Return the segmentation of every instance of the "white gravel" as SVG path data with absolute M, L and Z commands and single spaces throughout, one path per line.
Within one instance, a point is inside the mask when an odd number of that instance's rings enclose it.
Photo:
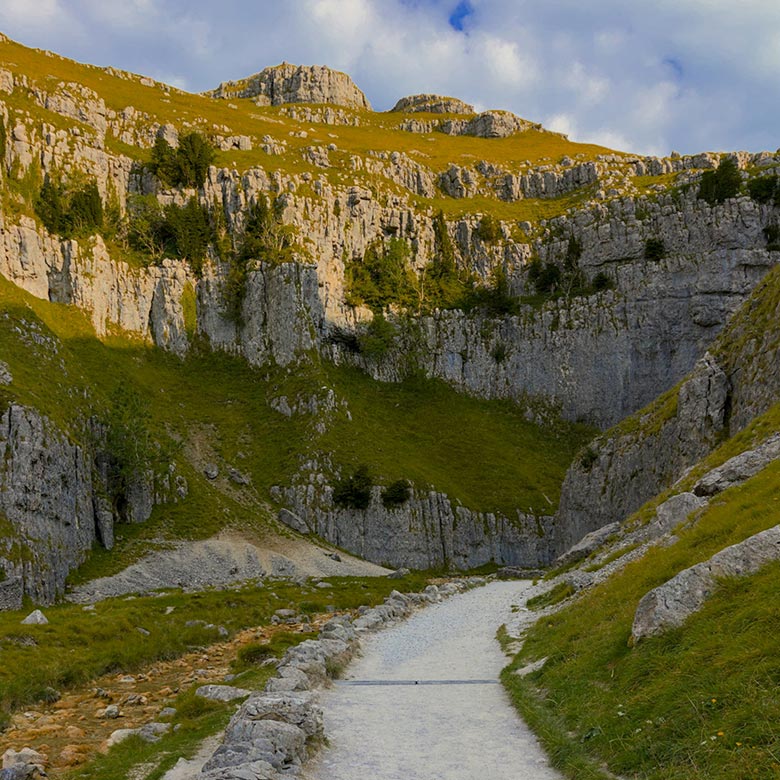
M 363 642 L 363 657 L 350 666 L 344 680 L 322 696 L 328 745 L 306 768 L 306 780 L 457 780 L 553 780 L 562 777 L 551 768 L 535 737 L 514 711 L 502 686 L 495 681 L 507 661 L 495 639 L 496 629 L 511 618 L 511 604 L 522 604 L 529 582 L 495 582 L 422 610 L 408 620 L 368 638 Z M 483 684 L 423 684 L 427 681 L 462 681 L 487 680 L 495 682 Z M 407 685 L 351 685 L 355 681 L 424 683 Z

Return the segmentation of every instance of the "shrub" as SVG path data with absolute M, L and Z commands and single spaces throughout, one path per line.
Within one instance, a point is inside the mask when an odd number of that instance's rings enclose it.
M 699 197 L 712 205 L 722 202 L 737 195 L 741 187 L 741 178 L 737 163 L 731 158 L 723 157 L 715 170 L 706 171 L 702 177 L 699 190 Z
M 519 303 L 516 297 L 512 295 L 510 291 L 508 278 L 505 271 L 502 267 L 498 267 L 492 272 L 491 284 L 486 287 L 473 286 L 467 293 L 464 299 L 464 308 L 468 310 L 476 308 L 483 310 L 488 316 L 500 316 L 516 314 L 519 310 Z
M 488 243 L 494 243 L 498 241 L 502 238 L 502 233 L 500 223 L 491 215 L 487 214 L 482 217 L 476 232 L 477 237 L 483 242 Z
M 103 443 L 109 493 L 115 501 L 125 495 L 131 483 L 150 467 L 156 458 L 157 453 L 152 442 L 149 426 L 151 418 L 147 401 L 128 385 L 119 383 L 110 397 L 108 408 L 100 420 L 105 433 L 105 438 Z
M 351 476 L 338 480 L 333 487 L 333 499 L 335 504 L 340 507 L 362 510 L 368 508 L 371 498 L 371 491 L 373 484 L 373 480 L 366 465 L 360 465 Z
M 580 241 L 572 235 L 569 239 L 567 246 L 567 251 L 565 259 L 565 269 L 570 273 L 577 271 L 579 266 L 578 264 L 582 254 L 582 245 Z
M 776 225 L 771 225 L 766 227 L 763 231 L 767 241 L 767 249 L 770 251 L 780 251 L 780 226 Z
M 178 147 L 175 151 L 164 138 L 158 137 L 152 150 L 149 168 L 165 186 L 180 187 L 202 187 L 205 182 L 208 169 L 215 157 L 215 150 L 198 131 L 181 136 Z
M 75 234 L 81 234 L 103 228 L 104 217 L 103 204 L 96 183 L 90 182 L 75 191 L 71 196 L 67 218 L 71 232 Z
M 384 507 L 390 509 L 399 507 L 408 501 L 411 495 L 411 487 L 407 480 L 401 479 L 393 482 L 384 489 L 381 494 L 381 499 Z
M 594 277 L 592 281 L 592 287 L 595 292 L 599 292 L 614 289 L 615 283 L 611 276 L 605 272 L 599 272 Z
M 213 232 L 209 221 L 207 208 L 200 206 L 196 198 L 191 198 L 182 208 L 172 204 L 165 207 L 164 212 L 165 219 L 162 227 L 166 246 L 177 256 L 188 261 L 194 272 L 199 276 L 202 271 L 202 264 L 207 252 L 208 246 L 213 237 Z
M 433 221 L 434 241 L 435 252 L 432 261 L 423 271 L 420 294 L 422 302 L 433 308 L 455 308 L 461 304 L 466 292 L 467 272 L 459 270 L 457 266 L 454 246 L 448 231 L 443 214 L 440 210 Z
M 128 200 L 128 221 L 127 236 L 128 242 L 132 248 L 145 253 L 156 259 L 161 256 L 164 250 L 165 231 L 164 226 L 165 218 L 162 207 L 154 195 L 131 195 Z
M 649 261 L 660 261 L 665 255 L 665 245 L 663 239 L 654 237 L 646 239 L 644 250 L 644 258 Z
M 592 447 L 587 446 L 580 456 L 579 463 L 584 470 L 589 471 L 592 467 L 598 458 L 598 454 Z
M 529 282 L 534 286 L 537 294 L 542 295 L 548 295 L 556 292 L 559 288 L 561 284 L 561 271 L 559 267 L 553 263 L 547 262 L 543 265 L 539 258 L 534 258 L 529 267 L 528 278 Z
M 404 240 L 392 238 L 385 244 L 376 241 L 367 248 L 361 260 L 348 262 L 345 270 L 347 293 L 347 302 L 351 305 L 365 304 L 375 311 L 380 311 L 393 303 L 407 308 L 415 306 L 418 301 L 417 282 L 416 276 L 409 265 L 409 246 Z
M 54 175 L 50 175 L 44 180 L 34 204 L 35 211 L 48 231 L 66 238 L 93 234 L 102 230 L 104 219 L 102 201 L 95 181 L 90 181 L 79 186 L 68 187 Z
M 754 178 L 748 181 L 747 186 L 748 192 L 752 199 L 759 203 L 765 204 L 773 202 L 777 205 L 780 201 L 780 178 L 775 175 L 773 176 L 765 176 Z
M 504 342 L 500 341 L 491 349 L 490 354 L 496 364 L 502 364 L 506 359 L 509 353 L 507 346 Z
M 395 327 L 382 314 L 378 312 L 368 324 L 363 332 L 358 337 L 359 352 L 369 359 L 377 360 L 385 356 L 394 345 L 396 333 Z

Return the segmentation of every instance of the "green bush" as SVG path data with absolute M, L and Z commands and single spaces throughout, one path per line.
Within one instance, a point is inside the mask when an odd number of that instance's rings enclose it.
M 381 499 L 384 507 L 388 509 L 396 508 L 407 502 L 411 496 L 411 487 L 407 480 L 401 479 L 393 482 L 381 491 Z
M 206 256 L 209 244 L 214 240 L 214 232 L 211 226 L 207 209 L 201 206 L 195 198 L 191 198 L 184 206 L 168 205 L 163 209 L 153 195 L 131 197 L 128 206 L 128 242 L 133 248 L 146 253 L 156 259 L 167 253 L 172 256 L 187 260 L 196 274 L 201 274 L 203 261 Z
M 484 287 L 473 285 L 464 298 L 463 308 L 467 310 L 479 309 L 489 316 L 501 316 L 517 314 L 519 310 L 519 301 L 510 291 L 508 278 L 504 269 L 499 266 L 493 270 L 490 286 Z
M 699 197 L 712 205 L 723 202 L 728 199 L 735 197 L 739 192 L 741 187 L 741 178 L 737 163 L 731 158 L 723 157 L 716 170 L 706 171 L 702 177 L 699 190 Z
M 90 181 L 79 186 L 69 188 L 52 174 L 44 180 L 34 204 L 35 211 L 48 231 L 66 238 L 90 235 L 102 231 L 104 221 L 103 204 L 95 181 Z
M 780 205 L 780 177 L 775 175 L 754 178 L 748 181 L 747 186 L 748 192 L 753 200 L 759 203 L 766 204 L 772 203 L 775 205 Z
M 164 242 L 175 256 L 187 260 L 195 273 L 200 276 L 202 270 L 202 266 L 209 244 L 213 237 L 213 231 L 210 224 L 207 209 L 199 205 L 198 201 L 193 196 L 182 208 L 172 204 L 165 207 L 163 229 Z
M 455 250 L 443 214 L 440 210 L 433 220 L 434 242 L 434 255 L 430 264 L 424 269 L 420 284 L 422 301 L 429 308 L 456 308 L 461 305 L 467 289 L 468 272 L 459 270 L 456 263 Z
M 148 402 L 127 384 L 118 384 L 110 397 L 108 408 L 99 419 L 105 434 L 104 440 L 99 443 L 106 466 L 108 489 L 112 499 L 116 502 L 126 495 L 131 484 L 157 460 L 158 454 L 151 437 L 150 428 L 151 417 Z
M 590 445 L 584 449 L 579 458 L 579 463 L 584 470 L 589 471 L 598 459 L 598 454 Z
M 594 277 L 591 284 L 592 288 L 595 292 L 599 292 L 614 289 L 615 283 L 612 277 L 605 272 L 598 272 Z
M 491 350 L 490 354 L 496 364 L 499 365 L 503 363 L 508 356 L 509 352 L 507 345 L 503 341 L 499 341 Z
M 375 311 L 380 311 L 393 304 L 408 308 L 416 306 L 418 302 L 417 279 L 409 264 L 410 251 L 407 242 L 401 239 L 392 238 L 385 244 L 375 241 L 366 250 L 361 260 L 348 262 L 345 269 L 347 295 L 346 299 L 348 304 L 353 305 L 365 304 Z
M 358 337 L 359 352 L 368 359 L 377 360 L 385 356 L 395 344 L 396 328 L 379 312 L 373 318 Z
M 646 240 L 644 248 L 644 258 L 649 261 L 659 261 L 664 257 L 666 252 L 664 242 L 662 238 L 653 237 Z
M 362 510 L 367 509 L 370 503 L 373 480 L 366 465 L 360 465 L 351 476 L 338 480 L 333 487 L 333 499 L 335 504 L 340 507 Z
M 535 257 L 529 265 L 528 278 L 529 282 L 534 286 L 537 294 L 542 295 L 548 295 L 557 292 L 561 285 L 561 279 L 562 275 L 559 267 L 553 263 L 547 262 L 543 264 L 539 258 Z
M 488 214 L 482 217 L 476 232 L 477 237 L 483 242 L 488 243 L 494 243 L 498 241 L 502 238 L 502 233 L 500 224 L 492 215 Z
M 771 225 L 766 227 L 763 231 L 767 241 L 767 249 L 770 251 L 780 251 L 780 226 L 776 225 Z
M 178 187 L 202 187 L 205 182 L 208 169 L 215 157 L 215 150 L 198 131 L 181 136 L 178 147 L 175 151 L 164 138 L 158 137 L 152 150 L 149 168 L 165 186 Z

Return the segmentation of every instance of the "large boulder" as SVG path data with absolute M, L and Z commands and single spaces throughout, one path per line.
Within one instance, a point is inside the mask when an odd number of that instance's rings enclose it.
M 647 593 L 640 602 L 635 613 L 632 630 L 632 638 L 635 643 L 647 637 L 661 634 L 672 628 L 681 626 L 691 615 L 700 610 L 715 588 L 719 578 L 748 576 L 755 573 L 766 564 L 780 559 L 780 525 L 776 525 L 741 542 L 726 548 L 708 560 L 681 571 L 667 582 Z
M 762 470 L 774 460 L 780 457 L 780 434 L 775 434 L 754 449 L 742 453 L 729 459 L 725 463 L 709 472 L 700 479 L 693 488 L 693 492 L 698 496 L 711 496 L 742 483 Z

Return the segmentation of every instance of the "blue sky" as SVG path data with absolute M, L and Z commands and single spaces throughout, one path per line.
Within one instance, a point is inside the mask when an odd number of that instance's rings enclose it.
M 572 138 L 644 153 L 690 152 L 731 149 L 774 150 L 780 146 L 780 0 L 590 0 L 220 0 L 1 0 L 0 29 L 18 41 L 99 65 L 114 65 L 197 91 L 283 61 L 326 65 L 349 72 L 377 110 L 389 109 L 400 96 L 423 91 L 457 96 L 481 108 L 502 108 L 569 134 Z

